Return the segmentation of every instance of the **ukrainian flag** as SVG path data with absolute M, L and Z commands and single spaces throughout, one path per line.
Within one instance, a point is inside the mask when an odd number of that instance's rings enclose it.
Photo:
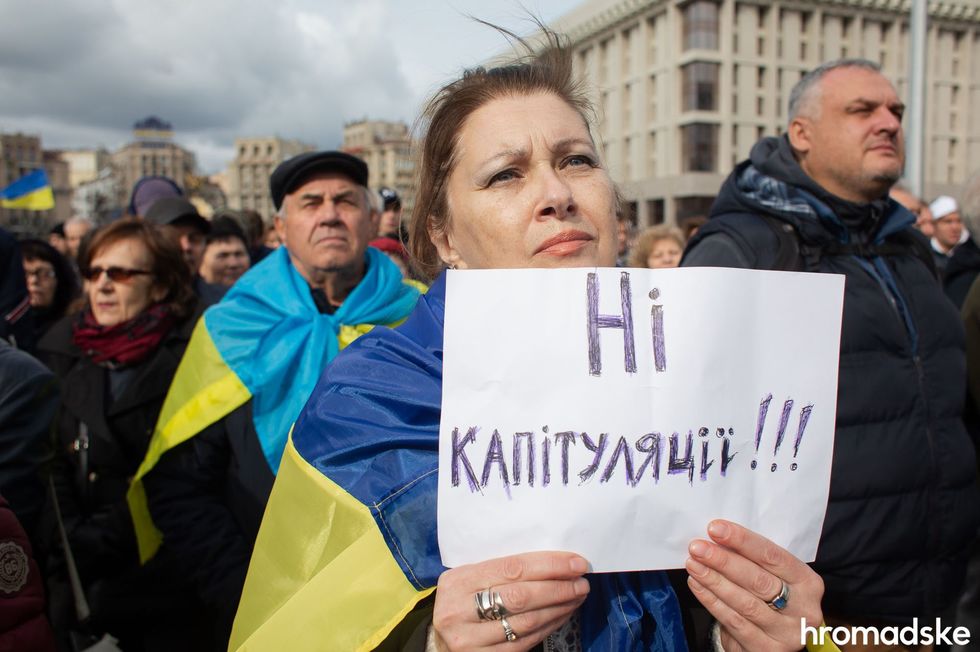
M 376 324 L 397 325 L 410 313 L 425 286 L 412 281 L 404 281 L 398 268 L 382 253 L 369 247 L 366 253 L 366 274 L 334 314 L 319 314 L 305 279 L 296 271 L 285 248 L 279 248 L 241 278 L 219 303 L 208 309 L 195 328 L 162 407 L 147 453 L 129 490 L 128 498 L 143 562 L 155 555 L 163 539 L 151 520 L 142 480 L 165 452 L 186 441 L 251 399 L 255 430 L 271 471 L 277 473 L 289 431 L 328 362 L 341 350 Z
M 417 641 L 432 618 L 428 598 L 443 571 L 437 537 L 438 432 L 441 414 L 445 276 L 422 297 L 412 315 L 397 330 L 378 329 L 361 338 L 330 364 L 296 422 L 262 522 L 230 640 L 229 651 L 246 652 L 329 650 L 339 651 L 399 650 L 405 640 Z M 590 594 L 579 612 L 583 649 L 628 652 L 679 652 L 687 650 L 677 598 L 663 572 L 593 574 Z
M 0 206 L 10 209 L 47 210 L 54 208 L 54 201 L 53 192 L 47 177 L 46 172 L 42 169 L 37 169 L 27 174 L 0 191 Z

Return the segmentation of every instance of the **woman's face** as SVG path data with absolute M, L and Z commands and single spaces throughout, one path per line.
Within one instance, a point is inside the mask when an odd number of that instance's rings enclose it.
M 614 185 L 602 166 L 584 121 L 575 109 L 551 93 L 493 99 L 470 115 L 459 134 L 457 162 L 446 183 L 449 219 L 446 233 L 432 235 L 443 262 L 461 268 L 501 268 L 613 266 L 617 249 Z
M 130 275 L 128 279 L 113 281 L 104 270 L 97 276 L 85 281 L 85 291 L 94 317 L 97 323 L 103 326 L 112 326 L 129 320 L 136 316 L 151 304 L 162 300 L 166 294 L 165 290 L 154 286 L 154 279 L 151 273 L 137 273 Z M 108 245 L 95 252 L 89 263 L 89 270 L 117 268 L 129 272 L 150 272 L 152 265 L 151 255 L 143 243 L 135 239 L 126 239 Z
M 652 269 L 669 268 L 674 268 L 679 265 L 682 255 L 682 249 L 678 243 L 672 238 L 664 238 L 654 242 L 647 259 L 647 267 Z
M 47 308 L 52 305 L 57 287 L 57 279 L 54 267 L 48 262 L 39 259 L 29 260 L 23 260 L 30 305 L 35 308 Z

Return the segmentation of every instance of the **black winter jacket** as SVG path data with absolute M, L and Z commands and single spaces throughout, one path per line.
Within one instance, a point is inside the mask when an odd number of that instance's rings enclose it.
M 125 649 L 142 650 L 153 638 L 190 649 L 208 649 L 210 634 L 197 628 L 201 617 L 184 572 L 166 546 L 148 564 L 140 566 L 133 524 L 125 497 L 129 484 L 144 456 L 166 393 L 190 336 L 199 311 L 172 330 L 149 358 L 134 366 L 126 386 L 113 401 L 109 389 L 109 370 L 96 364 L 72 342 L 72 316 L 64 317 L 39 342 L 39 356 L 59 379 L 62 398 L 57 417 L 56 448 L 52 476 L 72 551 L 92 610 L 93 627 L 111 632 L 126 644 Z M 57 534 L 52 521 L 45 527 L 55 627 L 64 627 L 72 612 L 70 592 Z M 81 441 L 81 423 L 86 425 L 88 446 Z M 154 632 L 164 624 L 168 632 Z
M 776 269 L 782 242 L 775 229 L 791 227 L 804 251 L 811 249 L 825 253 L 809 258 L 816 271 L 846 275 L 839 374 L 838 405 L 829 505 L 814 568 L 825 581 L 824 612 L 840 618 L 899 622 L 934 617 L 954 603 L 963 584 L 967 553 L 979 526 L 974 449 L 961 421 L 965 383 L 964 333 L 959 317 L 921 255 L 912 252 L 912 214 L 889 199 L 858 205 L 832 196 L 802 173 L 785 138 L 762 140 L 724 183 L 708 220 L 688 246 L 682 266 L 723 266 Z M 885 255 L 827 254 L 828 250 L 844 240 L 872 245 L 906 243 Z

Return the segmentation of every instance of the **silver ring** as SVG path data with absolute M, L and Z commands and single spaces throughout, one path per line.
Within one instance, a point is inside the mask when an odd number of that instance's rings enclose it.
M 781 589 L 777 596 L 776 596 L 771 600 L 766 603 L 773 609 L 777 611 L 782 611 L 787 606 L 790 590 L 788 585 L 785 581 L 781 580 Z
M 490 589 L 488 588 L 478 592 L 474 595 L 478 618 L 482 621 L 489 621 L 497 619 Z
M 505 607 L 502 600 L 501 594 L 496 591 L 492 591 L 493 610 L 492 608 L 494 619 L 502 619 L 503 617 L 512 614 Z
M 511 627 L 506 618 L 502 616 L 500 620 L 504 630 L 505 637 L 507 642 L 513 642 L 517 640 L 518 636 Z

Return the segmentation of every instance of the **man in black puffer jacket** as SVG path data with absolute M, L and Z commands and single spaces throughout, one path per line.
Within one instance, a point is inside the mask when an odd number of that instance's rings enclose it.
M 912 229 L 914 215 L 888 197 L 889 187 L 901 176 L 904 159 L 902 106 L 893 87 L 874 64 L 860 59 L 828 63 L 805 75 L 790 95 L 788 131 L 783 137 L 762 139 L 724 183 L 707 223 L 690 243 L 681 266 L 712 266 L 813 271 L 846 275 L 835 446 L 828 509 L 815 566 L 827 586 L 823 606 L 829 624 L 869 625 L 907 623 L 949 616 L 963 585 L 966 556 L 978 525 L 975 456 L 961 419 L 965 384 L 964 334 L 956 309 L 944 295 L 935 275 L 925 239 Z

